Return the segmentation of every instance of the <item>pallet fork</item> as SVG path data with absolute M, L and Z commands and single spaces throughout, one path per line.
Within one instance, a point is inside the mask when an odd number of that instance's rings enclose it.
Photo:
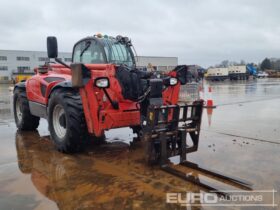
M 191 174 L 187 174 L 176 169 L 174 169 L 170 163 L 169 158 L 176 156 L 179 157 L 179 165 L 197 171 L 210 178 L 214 177 L 218 180 L 235 187 L 245 190 L 252 190 L 252 184 L 238 178 L 230 177 L 214 171 L 199 167 L 197 164 L 187 161 L 186 157 L 188 153 L 194 152 L 198 149 L 200 129 L 204 100 L 198 100 L 189 105 L 188 104 L 180 105 L 171 105 L 163 106 L 165 105 L 150 104 L 148 108 L 146 120 L 143 130 L 143 137 L 146 144 L 146 159 L 149 164 L 159 164 L 161 169 L 166 172 L 187 181 L 195 184 L 209 191 L 215 192 L 219 195 L 224 195 L 228 194 L 208 184 L 209 183 Z M 191 139 L 193 145 L 189 145 L 188 139 Z

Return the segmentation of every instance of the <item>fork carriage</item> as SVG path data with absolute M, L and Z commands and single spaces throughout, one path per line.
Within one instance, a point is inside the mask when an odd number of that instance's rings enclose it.
M 215 192 L 220 196 L 227 196 L 228 193 L 215 188 L 202 178 L 196 176 L 191 173 L 187 173 L 187 174 L 172 167 L 168 159 L 179 155 L 179 165 L 183 167 L 188 168 L 203 174 L 204 176 L 224 182 L 228 185 L 244 190 L 252 190 L 252 184 L 239 178 L 233 177 L 211 170 L 203 168 L 198 165 L 187 160 L 187 154 L 198 150 L 199 138 L 202 114 L 204 106 L 204 100 L 196 100 L 192 104 L 174 105 L 150 105 L 148 108 L 146 120 L 143 130 L 143 139 L 146 144 L 146 160 L 151 165 L 159 164 L 160 168 L 164 171 L 185 181 L 193 183 L 211 192 Z M 191 143 L 188 142 L 190 138 Z
M 197 151 L 199 142 L 200 127 L 203 108 L 203 100 L 198 100 L 189 105 L 190 104 L 178 105 L 164 105 L 160 106 L 152 105 L 149 106 L 144 129 L 144 133 L 143 137 L 147 144 L 147 161 L 151 164 L 159 162 L 161 166 L 167 164 L 168 158 L 179 155 L 180 157 L 180 162 L 186 161 L 186 154 Z M 187 144 L 187 135 L 188 133 L 192 142 L 192 147 Z

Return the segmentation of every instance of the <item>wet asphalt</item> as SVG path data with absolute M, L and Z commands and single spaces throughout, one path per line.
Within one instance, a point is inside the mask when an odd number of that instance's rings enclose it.
M 166 192 L 199 192 L 205 190 L 191 183 L 185 182 L 162 171 L 155 167 L 146 166 L 144 160 L 144 149 L 141 143 L 130 148 L 129 143 L 133 137 L 132 131 L 128 128 L 116 129 L 106 133 L 108 145 L 90 145 L 84 153 L 72 155 L 64 154 L 57 151 L 50 139 L 46 120 L 41 119 L 39 128 L 37 132 L 18 132 L 14 123 L 12 109 L 12 93 L 7 85 L 0 85 L 0 209 L 121 209 L 187 209 L 174 204 L 166 204 Z M 198 151 L 187 156 L 188 160 L 210 169 L 247 180 L 252 183 L 254 190 L 276 190 L 275 202 L 279 205 L 280 189 L 280 79 L 260 79 L 247 81 L 204 82 L 203 87 L 212 86 L 212 98 L 217 108 L 204 111 L 201 132 L 200 143 Z M 208 207 L 202 204 L 186 208 L 189 209 L 217 209 L 214 207 Z M 233 189 L 210 178 L 208 181 L 225 189 Z M 190 173 L 199 178 L 204 177 L 201 173 L 188 169 L 184 169 L 186 173 Z M 244 209 L 272 209 L 269 207 L 250 207 Z M 245 207 L 229 207 L 229 209 L 242 209 Z

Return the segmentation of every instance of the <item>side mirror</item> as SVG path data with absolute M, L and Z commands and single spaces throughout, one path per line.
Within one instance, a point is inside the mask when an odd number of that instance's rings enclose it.
M 56 37 L 50 36 L 51 37 L 47 37 L 47 48 L 48 58 L 57 58 L 58 56 L 58 50 L 57 41 Z

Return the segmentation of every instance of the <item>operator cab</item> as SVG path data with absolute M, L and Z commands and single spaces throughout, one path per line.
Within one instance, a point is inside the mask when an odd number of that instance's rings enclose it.
M 125 65 L 128 67 L 132 68 L 136 66 L 133 52 L 131 48 L 132 47 L 131 40 L 127 37 L 118 36 L 115 38 L 110 36 L 98 34 L 91 37 L 84 38 L 75 44 L 73 49 L 72 60 L 74 63 L 97 64 L 104 64 L 109 63 L 119 65 Z

